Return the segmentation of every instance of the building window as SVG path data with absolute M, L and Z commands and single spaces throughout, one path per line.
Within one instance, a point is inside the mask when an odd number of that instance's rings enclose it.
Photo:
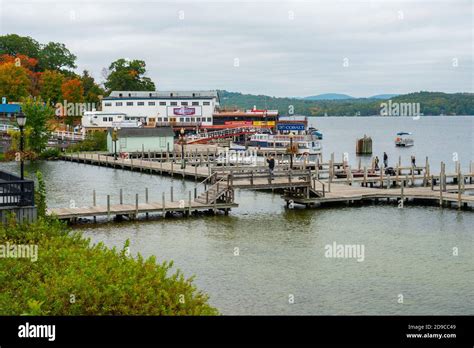
M 148 105 L 151 106 L 155 106 L 155 102 L 148 102 Z
M 177 102 L 170 102 L 170 105 L 173 106 L 177 106 Z
M 199 102 L 195 101 L 193 101 L 192 104 L 194 106 L 199 106 Z
M 116 102 L 116 106 L 121 106 L 124 104 L 121 102 Z
M 186 119 L 186 122 L 190 122 L 190 118 L 188 116 Z
M 197 122 L 200 122 L 201 120 L 200 116 L 199 118 L 198 116 L 196 119 Z
M 144 106 L 144 102 L 137 102 L 137 106 Z
M 210 104 L 210 102 L 203 102 L 203 105 L 205 105 L 209 106 Z
M 162 122 L 162 118 L 160 117 L 158 117 L 157 120 L 158 122 Z
M 129 106 L 133 106 L 133 102 L 126 102 L 126 105 Z
M 207 122 L 212 122 L 212 118 L 210 117 L 208 117 L 207 120 Z
M 120 92 L 119 97 L 122 97 L 122 93 L 121 94 Z
M 184 106 L 188 106 L 188 102 L 181 102 L 181 105 Z
M 164 106 L 166 106 L 166 102 L 159 102 L 159 105 Z
M 108 118 L 107 117 L 103 117 L 103 121 L 106 122 L 107 122 Z
M 110 102 L 106 102 L 105 101 L 104 106 L 112 106 L 112 103 Z
M 109 122 L 113 122 L 113 117 L 109 117 L 108 121 L 109 119 Z
M 184 118 L 180 118 L 180 122 L 184 122 L 186 120 Z

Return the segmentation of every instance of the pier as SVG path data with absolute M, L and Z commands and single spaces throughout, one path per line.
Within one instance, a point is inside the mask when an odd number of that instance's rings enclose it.
M 397 203 L 400 208 L 408 201 L 433 204 L 443 207 L 455 206 L 459 209 L 473 208 L 474 204 L 474 195 L 469 195 L 469 191 L 474 193 L 474 164 L 470 163 L 468 172 L 462 173 L 460 163 L 456 161 L 454 172 L 447 172 L 445 163 L 441 163 L 441 171 L 437 174 L 431 173 L 428 158 L 423 166 L 402 166 L 401 159 L 390 174 L 386 174 L 385 168 L 375 171 L 373 167 L 358 167 L 354 169 L 345 162 L 335 162 L 333 153 L 329 162 L 311 161 L 296 162 L 291 169 L 284 156 L 277 158 L 277 165 L 271 176 L 266 165 L 249 165 L 224 163 L 219 166 L 214 156 L 193 155 L 185 156 L 185 166 L 180 157 L 166 155 L 143 158 L 115 158 L 111 155 L 95 153 L 63 154 L 63 160 L 159 175 L 166 175 L 192 179 L 196 182 L 194 189 L 189 191 L 187 196 L 178 200 L 174 199 L 172 187 L 168 197 L 163 192 L 160 200 L 149 200 L 147 189 L 143 199 L 137 194 L 133 204 L 124 204 L 121 189 L 119 204 L 111 204 L 111 195 L 107 195 L 106 205 L 97 205 L 94 191 L 92 205 L 87 207 L 53 208 L 48 210 L 48 214 L 55 215 L 60 219 L 75 221 L 79 218 L 106 216 L 108 221 L 113 217 L 135 219 L 140 215 L 156 214 L 164 217 L 178 213 L 184 216 L 206 212 L 213 214 L 220 212 L 226 214 L 238 205 L 234 200 L 234 189 L 240 189 L 280 191 L 287 206 L 301 205 L 305 207 L 318 207 L 333 204 L 349 204 L 384 201 Z

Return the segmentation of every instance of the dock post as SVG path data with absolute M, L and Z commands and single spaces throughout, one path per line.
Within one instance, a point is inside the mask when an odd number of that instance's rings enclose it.
M 460 168 L 459 169 L 457 174 L 458 174 L 457 180 L 458 178 L 458 193 L 457 197 L 458 201 L 458 210 L 461 210 L 462 203 L 461 198 L 461 177 L 462 177 Z M 460 164 L 459 166 L 460 167 Z
M 107 220 L 110 221 L 110 195 L 107 195 Z
M 173 202 L 174 201 L 173 196 L 173 186 L 171 186 L 170 191 L 170 201 Z
M 433 192 L 434 188 L 434 177 L 432 174 L 431 179 L 431 189 Z
M 315 167 L 316 171 L 316 177 L 319 181 L 319 155 L 316 159 L 316 169 Z
M 96 192 L 94 188 L 93 193 L 93 205 L 95 208 L 96 204 Z
M 385 166 L 381 165 L 380 170 L 380 188 L 383 188 L 383 177 L 384 167 Z
M 188 215 L 191 215 L 191 200 L 192 194 L 190 189 L 189 193 L 188 204 L 189 204 L 188 209 Z
M 362 170 L 361 169 L 361 159 L 359 156 L 358 167 L 358 171 Z
M 149 202 L 149 193 L 148 188 L 145 188 L 145 201 L 147 205 Z
M 401 167 L 401 157 L 399 154 L 398 161 L 398 166 Z
M 174 170 L 174 160 L 172 160 L 171 163 L 171 175 L 173 178 Z
M 198 198 L 197 197 L 197 187 L 194 187 L 194 199 Z
M 412 180 L 411 185 L 413 188 L 415 184 L 414 171 L 414 167 L 412 164 L 411 168 L 411 172 Z
M 120 205 L 124 204 L 123 203 L 123 191 L 121 187 L 119 195 L 120 198 L 119 199 Z
M 402 183 L 401 186 L 401 198 L 400 205 L 399 207 L 403 208 L 404 206 L 404 183 Z
M 195 170 L 195 182 L 197 182 L 197 165 L 194 166 Z
M 138 193 L 136 193 L 135 198 L 135 218 L 139 217 L 138 216 L 138 207 L 139 197 Z
M 163 191 L 162 196 L 162 214 L 164 218 L 166 216 L 165 203 L 165 194 Z
M 367 168 L 368 167 L 364 166 L 364 170 L 363 185 L 365 187 L 367 187 L 367 177 L 368 175 Z
M 440 180 L 439 179 L 440 183 L 440 200 L 439 202 L 441 208 L 443 205 L 443 167 L 444 163 L 442 161 L 441 163 Z

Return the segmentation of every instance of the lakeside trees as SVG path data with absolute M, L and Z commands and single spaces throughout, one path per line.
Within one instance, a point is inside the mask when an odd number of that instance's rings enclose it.
M 146 74 L 146 63 L 142 60 L 129 60 L 122 58 L 118 59 L 110 64 L 106 75 L 102 84 L 97 82 L 87 69 L 80 75 L 75 72 L 77 58 L 63 43 L 51 42 L 43 44 L 28 36 L 24 37 L 15 34 L 0 35 L 0 96 L 6 96 L 9 102 L 21 102 L 23 98 L 30 96 L 38 96 L 54 105 L 65 100 L 69 102 L 78 102 L 95 103 L 99 108 L 100 96 L 108 95 L 112 90 L 124 90 L 155 91 L 155 84 Z
M 316 101 L 291 98 L 281 98 L 262 95 L 257 95 L 245 94 L 220 90 L 219 93 L 221 102 L 221 106 L 235 106 L 248 109 L 255 105 L 259 108 L 278 109 L 281 115 L 285 115 L 289 114 L 291 105 L 294 114 L 313 116 L 349 116 L 361 115 L 359 116 L 380 115 L 381 106 L 386 100 L 364 98 L 341 100 L 320 100 Z M 420 103 L 420 112 L 426 115 L 474 115 L 474 94 L 470 93 L 458 93 L 450 94 L 438 92 L 417 92 L 398 96 L 391 98 L 393 103 Z
M 109 66 L 108 76 L 104 85 L 109 91 L 115 90 L 150 91 L 155 91 L 155 85 L 151 79 L 143 75 L 146 73 L 146 63 L 141 60 L 134 60 L 118 59 Z

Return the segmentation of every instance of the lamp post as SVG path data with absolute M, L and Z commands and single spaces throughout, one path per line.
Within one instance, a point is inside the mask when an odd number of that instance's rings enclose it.
M 24 127 L 26 123 L 26 116 L 21 112 L 16 116 L 16 120 L 18 125 L 20 129 L 20 162 L 21 180 L 24 180 L 24 161 L 23 157 L 24 145 Z
M 184 146 L 186 142 L 185 133 L 185 132 L 184 128 L 181 128 L 180 133 L 181 152 L 182 161 L 181 165 L 181 169 L 185 169 L 186 167 L 186 162 L 184 156 Z
M 116 127 L 115 126 L 112 132 L 112 140 L 114 144 L 114 160 L 117 160 L 117 148 L 118 132 L 118 128 Z

